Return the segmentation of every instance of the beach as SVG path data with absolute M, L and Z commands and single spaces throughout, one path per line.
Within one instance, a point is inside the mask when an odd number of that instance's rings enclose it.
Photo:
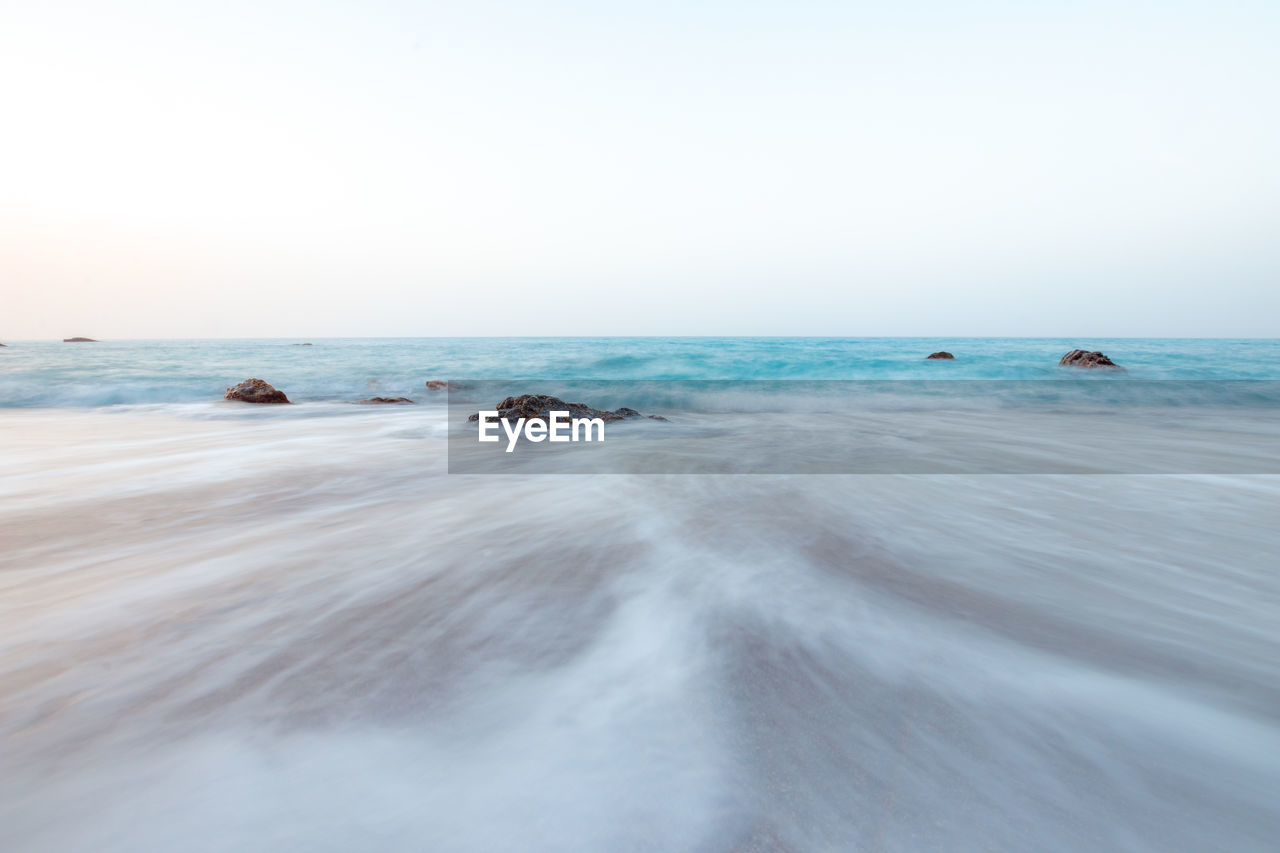
M 0 5 L 0 79 L 6 80 L 0 202 L 0 853 L 1277 853 L 1280 843 L 1280 126 L 1271 104 L 1280 75 L 1280 3 L 263 3 L 49 2 Z
M 91 357 L 80 380 L 44 374 L 45 398 L 0 410 L 0 842 L 4 850 L 493 850 L 1266 850 L 1280 831 L 1280 599 L 1275 521 L 1280 494 L 1271 392 L 1212 409 L 1184 389 L 1214 377 L 1265 383 L 1277 376 L 1274 342 L 1204 349 L 1159 342 L 1106 347 L 1136 382 L 1176 380 L 1124 422 L 1135 447 L 1184 439 L 1180 464 L 1111 473 L 992 472 L 724 473 L 455 470 L 450 443 L 461 402 L 428 395 L 425 380 L 524 375 L 513 395 L 574 378 L 661 382 L 804 379 L 917 381 L 933 342 L 884 343 L 871 360 L 838 366 L 826 356 L 854 344 L 717 342 L 664 376 L 648 358 L 661 345 L 615 341 L 579 374 L 555 360 L 590 348 L 487 341 L 435 345 L 433 360 L 379 343 L 336 357 L 335 346 L 151 344 Z M 660 408 L 656 392 L 636 407 L 671 418 L 633 427 L 657 442 L 669 426 L 686 458 L 730 453 L 752 424 L 721 391 L 699 412 L 696 393 L 682 391 L 685 410 Z M 215 374 L 226 386 L 258 372 L 290 393 L 291 407 L 225 403 L 205 389 Z M 962 379 L 1059 377 L 1050 359 L 965 363 L 965 347 L 951 343 Z M 1086 442 L 1067 429 L 1036 444 L 1037 458 L 1079 459 Z M 414 406 L 350 406 L 373 382 L 382 394 L 415 397 Z M 30 361 L 0 376 L 11 401 L 37 378 Z M 1254 462 L 1223 471 L 1217 453 L 1229 444 Z M 831 425 L 792 420 L 813 448 Z M 402 352 L 377 373 L 368 347 Z M 892 424 L 893 395 L 868 417 Z M 1005 424 L 1047 412 L 1000 409 Z M 1065 353 L 1056 340 L 1014 347 Z M 626 449 L 627 425 L 608 438 Z M 132 399 L 108 406 L 91 393 Z

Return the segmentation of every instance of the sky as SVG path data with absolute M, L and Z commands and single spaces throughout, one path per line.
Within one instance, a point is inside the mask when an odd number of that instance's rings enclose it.
M 151 3 L 0 0 L 0 339 L 485 335 L 920 335 L 1280 337 L 1280 3 L 1264 2 L 751 2 L 531 2 Z

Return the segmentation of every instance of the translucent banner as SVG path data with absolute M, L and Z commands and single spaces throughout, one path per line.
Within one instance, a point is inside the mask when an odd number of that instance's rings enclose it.
M 721 381 L 449 380 L 448 388 L 450 474 L 582 475 L 589 474 L 1280 474 L 1280 381 L 1134 381 L 1122 377 L 1085 375 L 1079 378 L 1038 381 Z

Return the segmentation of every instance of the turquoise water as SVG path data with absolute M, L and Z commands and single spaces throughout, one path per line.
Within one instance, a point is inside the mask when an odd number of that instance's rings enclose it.
M 251 376 L 266 379 L 296 401 L 332 401 L 372 396 L 416 396 L 427 379 L 474 378 L 601 379 L 1050 379 L 1082 375 L 1056 366 L 1062 355 L 1074 348 L 1100 349 L 1126 368 L 1128 379 L 1280 379 L 1280 340 L 997 338 L 950 339 L 892 338 L 393 338 L 384 339 L 315 339 L 308 348 L 289 340 L 110 341 L 88 344 L 7 341 L 0 353 L 0 407 L 85 407 L 130 404 L 185 403 L 220 399 L 224 388 Z M 957 355 L 953 362 L 927 361 L 923 357 L 942 348 Z

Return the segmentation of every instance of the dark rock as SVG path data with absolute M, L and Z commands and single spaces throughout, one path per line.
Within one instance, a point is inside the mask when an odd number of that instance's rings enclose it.
M 945 351 L 938 351 L 940 352 L 935 352 L 926 357 L 926 360 L 931 359 L 951 360 L 955 358 L 953 354 Z
M 428 380 L 425 384 L 426 389 L 434 391 L 453 390 L 459 390 L 464 389 L 468 386 L 456 383 L 452 383 L 444 380 Z
M 63 342 L 99 342 L 97 340 L 85 337 L 71 337 L 73 338 L 63 339 Z
M 1084 368 L 1107 368 L 1123 370 L 1121 366 L 1116 364 L 1101 352 L 1076 349 L 1064 355 L 1058 365 Z
M 6 345 L 2 343 L 0 343 L 0 347 L 6 347 Z
M 312 344 L 308 342 L 309 343 L 294 343 L 290 345 L 294 346 L 312 346 Z
M 284 393 L 276 389 L 261 379 L 251 378 L 235 386 L 226 389 L 223 399 L 248 403 L 267 404 L 289 404 L 290 402 Z
M 413 400 L 403 397 L 390 398 L 384 397 L 373 397 L 357 401 L 358 404 L 414 404 Z
M 606 422 L 645 417 L 666 422 L 666 418 L 659 416 L 645 416 L 633 409 L 624 407 L 613 411 L 597 410 L 581 403 L 571 403 L 550 395 L 522 395 L 517 397 L 507 397 L 496 406 L 500 420 L 517 420 L 521 419 L 549 421 L 549 412 L 554 411 L 567 411 L 570 418 L 599 418 Z M 469 421 L 479 421 L 479 413 L 469 416 Z

